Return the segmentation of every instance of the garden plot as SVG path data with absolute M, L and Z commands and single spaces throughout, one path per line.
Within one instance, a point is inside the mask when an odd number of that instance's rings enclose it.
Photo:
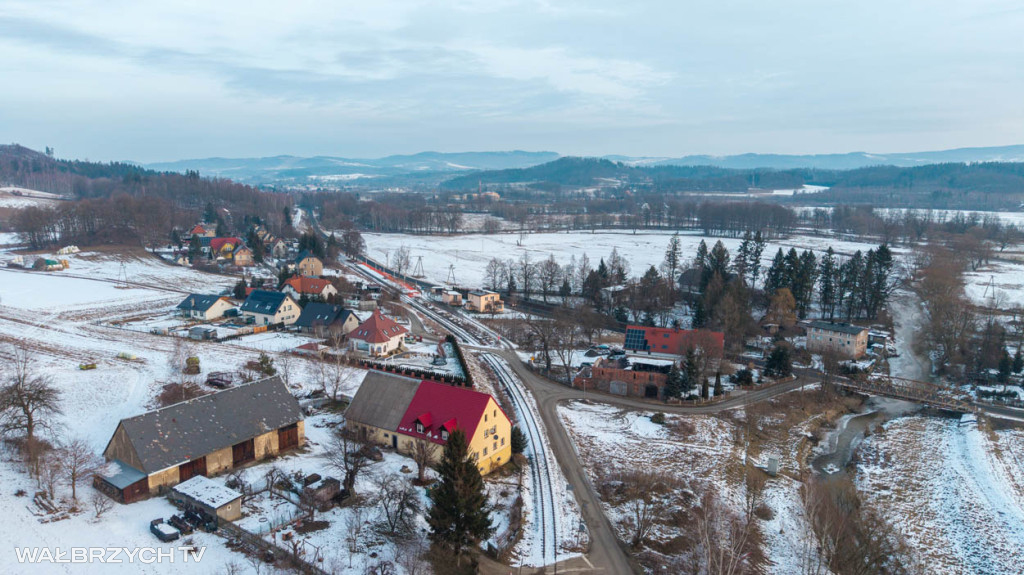
M 639 275 L 650 266 L 660 266 L 672 232 L 663 231 L 652 232 L 604 231 L 594 233 L 578 232 L 566 233 L 506 233 L 453 236 L 425 236 L 405 234 L 365 234 L 368 255 L 382 262 L 402 246 L 408 246 L 413 263 L 422 255 L 427 280 L 443 283 L 448 279 L 449 266 L 453 264 L 456 282 L 463 285 L 478 286 L 484 283 L 486 266 L 493 257 L 519 261 L 526 253 L 534 263 L 546 259 L 552 254 L 561 265 L 569 263 L 571 255 L 579 259 L 586 253 L 594 267 L 601 258 L 607 259 L 614 247 L 630 263 L 632 275 Z M 851 255 L 857 250 L 866 251 L 878 246 L 872 243 L 840 240 L 824 236 L 795 236 L 769 242 L 762 256 L 765 265 L 769 265 L 778 248 L 812 249 L 817 253 L 832 247 L 837 253 Z M 710 237 L 688 231 L 679 233 L 685 259 L 691 258 L 702 238 L 710 246 L 720 240 L 734 254 L 741 239 Z

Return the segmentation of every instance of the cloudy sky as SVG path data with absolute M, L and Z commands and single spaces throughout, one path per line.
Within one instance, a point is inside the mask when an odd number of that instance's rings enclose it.
M 862 150 L 888 152 L 1024 143 L 1024 8 L 1018 0 L 771 0 L 578 1 L 446 0 L 277 1 L 3 0 L 0 4 L 0 141 L 55 147 L 61 157 L 150 161 L 212 156 L 323 155 L 366 157 L 431 150 L 446 151 L 528 149 L 587 155 L 620 154 L 666 156 L 755 152 L 818 153 Z

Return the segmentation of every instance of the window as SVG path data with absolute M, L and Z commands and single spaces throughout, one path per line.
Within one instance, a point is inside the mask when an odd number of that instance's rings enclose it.
M 497 409 L 493 410 L 493 416 L 496 417 L 497 415 L 497 410 L 495 410 Z
M 487 422 L 488 420 L 488 416 L 486 413 L 484 416 L 484 421 Z
M 422 424 L 423 423 L 417 422 L 415 428 L 417 433 L 422 433 L 424 432 L 424 428 Z
M 447 441 L 449 436 L 448 431 L 442 428 L 441 433 L 441 437 L 443 441 Z
M 498 443 L 496 440 L 493 444 L 493 448 L 496 452 L 498 448 Z
M 483 454 L 485 457 L 488 453 L 488 449 L 489 448 L 485 447 L 483 449 Z
M 504 446 L 505 444 L 505 439 L 503 436 L 500 440 L 501 445 Z

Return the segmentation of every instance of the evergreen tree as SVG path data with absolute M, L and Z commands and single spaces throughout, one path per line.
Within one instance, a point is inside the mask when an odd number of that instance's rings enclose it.
M 212 203 L 211 202 L 207 202 L 204 209 L 203 218 L 204 223 L 214 223 L 217 219 L 217 213 Z
M 818 273 L 817 263 L 816 258 L 813 252 L 809 250 L 805 250 L 799 257 L 796 272 L 793 278 L 792 288 L 797 306 L 797 312 L 800 318 L 805 318 L 813 300 L 814 288 Z
M 438 486 L 430 492 L 432 504 L 427 519 L 430 530 L 430 538 L 433 543 L 455 554 L 460 565 L 463 550 L 494 533 L 483 482 L 475 458 L 470 453 L 464 431 L 457 429 L 450 435 L 437 468 L 440 481 Z
M 563 278 L 563 281 L 558 293 L 564 298 L 570 296 L 572 293 L 571 287 L 568 278 Z
M 1013 361 L 1005 348 L 1004 348 L 998 363 L 998 381 L 1003 384 L 1006 384 L 1012 371 Z
M 767 359 L 765 365 L 765 374 L 771 377 L 785 377 L 792 374 L 792 363 L 790 351 L 788 347 L 779 345 L 774 348 Z
M 721 371 L 716 372 L 714 388 L 714 397 L 718 398 L 724 395 L 724 390 L 721 379 Z
M 721 241 L 717 241 L 710 251 L 707 259 L 709 271 L 712 276 L 716 274 L 720 275 L 723 281 L 727 281 L 730 276 L 729 268 L 730 266 L 730 254 Z
M 747 275 L 748 266 L 753 245 L 753 240 L 750 231 L 748 230 L 745 232 L 736 254 L 736 257 L 733 263 L 733 267 L 735 274 L 746 282 L 749 281 Z
M 283 228 L 286 232 L 293 230 L 292 211 L 291 206 L 285 206 L 282 208 Z
M 708 400 L 710 396 L 710 392 L 709 385 L 705 377 L 701 383 L 701 392 L 700 390 L 701 399 Z
M 767 271 L 764 284 L 764 291 L 769 295 L 781 288 L 786 286 L 786 270 L 785 255 L 780 247 L 775 256 L 771 265 Z
M 683 364 L 683 392 L 687 393 L 696 387 L 699 382 L 700 376 L 700 372 L 698 364 L 699 359 L 695 350 L 692 348 L 687 351 Z
M 512 453 L 515 454 L 519 454 L 524 452 L 527 446 L 527 441 L 525 436 L 519 428 L 518 426 L 513 426 L 511 432 L 510 444 Z
M 1013 357 L 1012 366 L 1012 371 L 1016 374 L 1020 374 L 1024 369 L 1024 355 L 1022 355 L 1020 347 L 1018 347 Z
M 194 263 L 201 254 L 202 246 L 201 241 L 198 235 L 193 235 L 190 241 L 189 245 L 189 249 L 188 253 L 190 261 Z
M 676 233 L 670 239 L 667 247 L 663 264 L 663 268 L 667 276 L 674 292 L 678 280 L 677 273 L 681 267 L 682 261 L 681 245 L 678 233 Z
M 823 316 L 831 320 L 834 316 L 835 308 L 836 284 L 835 280 L 836 268 L 835 252 L 830 245 L 819 263 L 819 306 Z
M 751 276 L 751 286 L 755 288 L 759 278 L 762 265 L 761 258 L 767 243 L 760 230 L 754 235 L 753 242 L 746 267 L 749 269 Z
M 680 398 L 684 390 L 684 377 L 682 372 L 677 365 L 673 363 L 667 378 L 663 393 L 666 398 Z
M 246 296 L 246 291 L 247 287 L 244 279 L 240 279 L 236 284 L 233 289 L 233 296 L 237 299 L 244 300 Z
M 273 358 L 269 357 L 265 352 L 261 352 L 258 359 L 258 371 L 263 374 L 269 377 L 275 375 L 277 372 Z

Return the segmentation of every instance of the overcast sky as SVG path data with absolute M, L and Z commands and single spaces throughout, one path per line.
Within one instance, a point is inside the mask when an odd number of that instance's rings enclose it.
M 0 141 L 54 147 L 60 157 L 149 161 L 215 156 L 326 155 L 365 157 L 430 150 L 447 151 L 527 149 L 586 155 L 618 154 L 668 156 L 754 152 L 813 153 L 857 151 L 894 152 L 1024 143 L 1024 7 L 1019 0 L 829 0 L 519 1 L 512 0 L 412 1 L 243 1 L 1 0 L 0 5 Z

